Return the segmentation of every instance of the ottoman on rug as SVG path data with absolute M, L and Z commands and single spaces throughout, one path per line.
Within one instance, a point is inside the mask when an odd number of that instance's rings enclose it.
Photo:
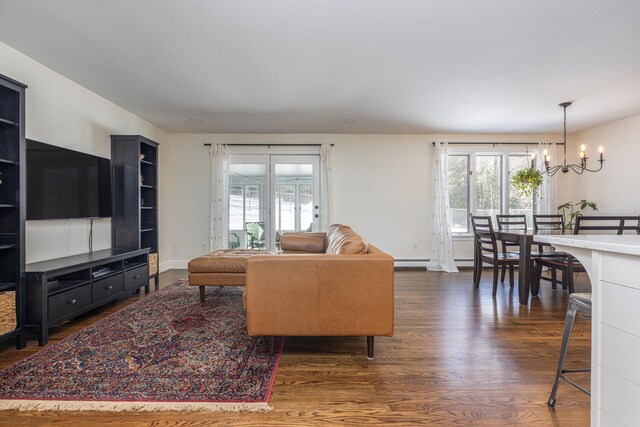
M 189 275 L 188 279 L 191 286 L 199 286 L 201 303 L 205 301 L 205 286 L 245 286 L 246 262 L 248 258 L 254 255 L 268 255 L 274 253 L 263 250 L 241 249 L 221 249 L 198 257 L 190 261 L 188 265 L 188 269 Z

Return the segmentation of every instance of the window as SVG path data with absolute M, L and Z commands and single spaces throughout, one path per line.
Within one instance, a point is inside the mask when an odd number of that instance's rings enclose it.
M 497 214 L 523 214 L 527 216 L 527 225 L 532 226 L 532 216 L 535 209 L 535 201 L 538 196 L 528 197 L 511 188 L 510 176 L 517 171 L 529 166 L 530 158 L 524 153 L 492 153 L 453 153 L 448 156 L 448 174 L 449 196 L 452 224 L 452 232 L 458 234 L 470 233 L 469 214 L 489 216 L 493 217 Z

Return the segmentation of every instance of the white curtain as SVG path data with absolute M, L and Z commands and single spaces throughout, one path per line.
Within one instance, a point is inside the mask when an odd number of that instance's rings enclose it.
M 211 181 L 210 185 L 211 193 L 210 218 L 210 250 L 222 249 L 228 247 L 228 224 L 227 220 L 228 178 L 228 157 L 227 146 L 223 144 L 211 144 L 210 150 L 211 172 Z
M 427 265 L 427 269 L 434 271 L 443 271 L 453 273 L 458 272 L 453 255 L 453 244 L 451 228 L 451 213 L 449 200 L 448 181 L 448 151 L 446 143 L 435 144 L 434 151 L 434 169 L 433 202 L 433 226 L 431 248 L 430 260 Z
M 332 222 L 332 212 L 331 203 L 333 190 L 332 175 L 332 146 L 329 144 L 322 144 L 320 148 L 320 220 L 320 231 L 327 231 Z
M 540 203 L 538 211 L 539 214 L 557 214 L 557 176 L 551 177 L 544 173 L 540 193 Z M 557 146 L 556 142 L 551 144 L 539 144 L 537 156 L 539 169 L 544 171 L 544 155 L 543 153 L 545 149 L 550 157 L 550 166 L 558 165 Z

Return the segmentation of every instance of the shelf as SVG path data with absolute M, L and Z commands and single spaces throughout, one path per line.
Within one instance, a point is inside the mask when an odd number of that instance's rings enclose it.
M 143 232 L 146 232 L 155 231 L 155 228 L 149 228 L 147 229 L 142 229 L 139 231 Z
M 11 160 L 0 158 L 0 164 L 6 164 L 17 165 L 18 163 L 18 162 Z
M 140 209 L 145 210 L 149 210 L 156 209 L 155 207 L 143 206 L 144 207 L 140 207 Z
M 2 118 L 0 118 L 0 125 L 18 126 L 19 126 L 19 123 Z
M 17 246 L 14 244 L 0 244 L 0 250 L 13 249 Z
M 145 262 L 140 262 L 136 263 L 133 263 L 125 264 L 125 270 L 131 270 L 136 268 L 139 267 L 147 265 L 147 263 Z
M 0 292 L 10 290 L 15 290 L 16 287 L 16 283 L 8 282 L 0 282 Z
M 15 204 L 6 204 L 0 203 L 0 208 L 14 208 L 18 206 Z
M 155 186 L 143 184 L 140 185 L 141 188 L 154 189 L 155 187 Z
M 143 164 L 156 167 L 155 163 L 150 162 L 145 160 L 140 160 L 140 163 Z
M 90 283 L 86 280 L 69 280 L 67 281 L 51 282 L 47 282 L 47 288 L 48 294 L 52 294 L 78 287 Z

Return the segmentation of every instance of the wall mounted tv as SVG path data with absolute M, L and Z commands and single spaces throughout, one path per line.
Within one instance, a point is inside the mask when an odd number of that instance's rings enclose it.
M 111 179 L 110 159 L 108 159 L 27 139 L 26 162 L 27 183 L 26 187 L 27 197 L 27 220 L 111 217 L 112 212 Z

